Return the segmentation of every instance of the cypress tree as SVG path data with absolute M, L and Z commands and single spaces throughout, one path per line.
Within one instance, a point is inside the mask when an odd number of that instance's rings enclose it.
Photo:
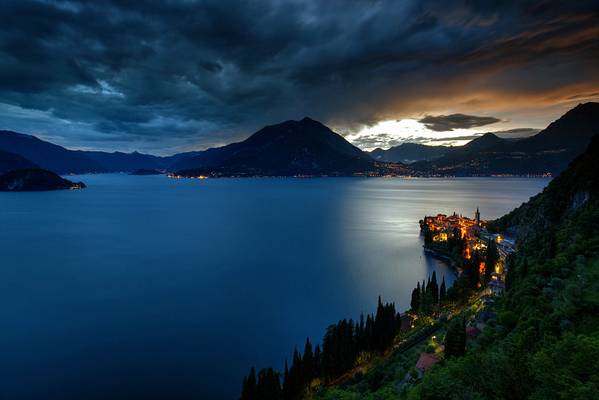
M 255 369 L 252 365 L 248 378 L 244 378 L 242 388 L 242 393 L 241 400 L 251 400 L 258 399 L 257 394 L 257 385 Z
M 292 381 L 292 391 L 294 394 L 300 391 L 303 380 L 303 365 L 300 353 L 298 351 L 295 347 L 293 355 L 293 362 L 290 373 L 290 377 Z
M 373 350 L 374 344 L 374 322 L 372 317 L 369 313 L 366 320 L 365 335 L 366 350 Z
M 243 377 L 241 395 L 240 400 L 246 400 L 250 399 L 249 395 L 247 392 L 247 377 L 245 376 Z
M 425 315 L 431 314 L 432 308 L 433 303 L 432 294 L 429 292 L 423 294 L 423 297 L 421 297 L 420 304 L 420 312 Z
M 320 346 L 321 345 L 317 344 L 314 351 L 314 375 L 317 377 L 322 375 L 322 356 Z
M 314 357 L 311 344 L 309 339 L 307 337 L 304 349 L 304 353 L 302 361 L 303 369 L 303 377 L 302 382 L 309 382 L 314 376 Z
M 472 256 L 471 260 L 468 264 L 468 275 L 470 286 L 471 288 L 476 289 L 480 281 L 480 272 L 479 270 L 481 259 L 478 251 L 475 251 Z
M 438 304 L 439 302 L 439 289 L 436 275 L 436 271 L 433 271 L 432 277 L 431 280 L 431 292 L 433 303 L 434 304 Z
M 456 318 L 451 322 L 449 326 L 446 334 L 445 347 L 445 357 L 448 358 L 455 357 L 459 357 L 465 354 L 466 339 L 465 326 L 465 320 L 462 316 L 462 318 Z
M 420 284 L 418 281 L 417 287 L 413 289 L 411 297 L 411 303 L 410 301 L 411 310 L 415 313 L 419 312 L 420 304 L 420 298 L 421 292 L 420 288 Z
M 447 294 L 445 281 L 444 276 L 443 276 L 441 285 L 439 293 L 439 302 L 442 303 L 444 302 Z
M 258 376 L 258 382 L 256 388 L 256 399 L 265 400 L 280 400 L 282 397 L 282 395 L 279 378 L 278 374 L 271 368 L 266 369 L 262 369 Z
M 357 350 L 358 352 L 364 349 L 365 345 L 364 341 L 365 337 L 364 338 L 365 332 L 364 317 L 362 313 L 360 316 L 360 320 L 356 327 L 356 344 Z

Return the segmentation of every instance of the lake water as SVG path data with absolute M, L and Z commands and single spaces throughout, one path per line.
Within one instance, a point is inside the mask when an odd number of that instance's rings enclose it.
M 303 347 L 306 335 L 319 342 L 328 324 L 375 310 L 378 295 L 406 310 L 412 288 L 434 270 L 449 281 L 454 277 L 445 264 L 423 254 L 418 222 L 425 214 L 456 212 L 471 216 L 478 205 L 483 219 L 499 217 L 538 192 L 549 182 L 545 179 L 487 178 L 441 179 L 362 179 L 356 178 L 175 180 L 160 176 L 131 176 L 115 174 L 74 177 L 88 183 L 88 190 L 38 193 L 0 193 L 0 398 L 33 399 L 237 398 L 243 377 L 251 365 L 281 367 L 295 345 Z

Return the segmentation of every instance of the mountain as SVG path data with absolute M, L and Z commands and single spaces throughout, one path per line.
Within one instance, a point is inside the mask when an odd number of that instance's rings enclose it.
M 469 154 L 477 152 L 490 150 L 492 151 L 503 147 L 510 142 L 499 137 L 492 133 L 486 133 L 481 136 L 476 138 L 471 141 L 460 147 L 456 153 L 459 155 L 464 154 Z
M 490 132 L 472 141 L 464 146 L 454 148 L 450 153 L 431 161 L 424 161 L 415 163 L 411 166 L 420 174 L 473 175 L 516 174 L 539 174 L 549 173 L 556 175 L 566 168 L 569 162 L 584 150 L 592 138 L 599 133 L 599 103 L 592 102 L 578 105 L 539 133 L 531 137 L 515 141 L 500 138 Z
M 558 176 L 539 194 L 532 198 L 527 202 L 495 222 L 498 230 L 507 231 L 516 236 L 523 242 L 530 241 L 535 233 L 544 236 L 563 220 L 589 204 L 599 202 L 599 174 L 596 167 L 599 156 L 599 136 L 594 136 L 591 141 L 586 151 L 575 159 L 563 173 Z
M 61 177 L 50 171 L 39 169 L 20 169 L 10 171 L 0 176 L 0 191 L 43 191 L 69 189 L 78 189 L 85 188 L 85 184 L 81 182 L 75 183 Z
M 500 138 L 492 133 L 487 133 L 474 139 L 462 146 L 455 147 L 449 152 L 441 158 L 433 161 L 433 163 L 446 164 L 450 162 L 454 163 L 463 161 L 482 154 L 493 153 L 500 151 L 510 145 L 510 141 Z
M 321 123 L 309 118 L 305 118 L 299 121 L 288 121 L 263 128 L 244 141 L 217 148 L 207 150 L 193 157 L 183 160 L 174 166 L 182 176 L 189 175 L 208 174 L 228 176 L 234 175 L 245 176 L 257 175 L 270 176 L 314 175 L 348 175 L 375 170 L 375 163 L 370 156 L 350 143 Z
M 174 171 L 184 165 L 184 161 L 192 158 L 197 156 L 201 156 L 204 153 L 210 149 L 199 151 L 192 151 L 179 153 L 169 156 L 163 158 L 164 166 L 162 167 L 171 171 Z
M 0 174 L 8 171 L 17 169 L 38 168 L 38 166 L 32 162 L 17 154 L 1 150 L 0 151 Z
M 0 150 L 17 154 L 44 168 L 60 174 L 77 173 L 129 172 L 141 169 L 167 169 L 172 163 L 194 156 L 197 152 L 183 153 L 168 157 L 162 157 L 135 152 L 131 153 L 71 150 L 65 148 L 40 139 L 34 136 L 8 131 L 0 131 Z
M 434 146 L 412 143 L 404 143 L 386 150 L 378 148 L 369 153 L 374 159 L 380 161 L 393 162 L 412 163 L 422 161 L 428 161 L 432 162 L 436 160 L 442 159 L 444 163 L 450 160 L 457 160 L 466 159 L 479 152 L 487 150 L 495 150 L 515 141 L 501 138 L 492 133 L 487 133 L 461 146 Z M 430 165 L 428 164 L 418 164 L 421 165 Z
M 23 157 L 30 160 L 33 164 L 24 167 L 32 167 L 38 165 L 59 174 L 82 173 L 130 172 L 142 169 L 166 169 L 173 170 L 172 166 L 204 153 L 203 151 L 191 151 L 164 157 L 136 152 L 131 153 L 75 150 L 70 150 L 40 139 L 34 136 L 4 130 L 0 130 L 0 149 Z M 0 171 L 2 170 L 1 163 L 2 156 L 0 156 Z
M 0 131 L 0 149 L 9 152 L 15 153 L 29 160 L 43 168 L 60 174 L 69 173 L 102 172 L 106 172 L 106 169 L 82 153 L 74 151 L 68 150 L 63 147 L 41 140 L 34 136 L 21 134 L 10 131 Z
M 107 172 L 127 172 L 142 169 L 158 169 L 165 168 L 169 163 L 167 158 L 135 152 L 131 153 L 115 152 L 110 153 L 99 151 L 77 151 L 79 152 L 99 165 Z
M 404 143 L 400 145 L 392 147 L 386 150 L 378 148 L 369 153 L 372 158 L 378 161 L 387 162 L 400 162 L 406 164 L 412 163 L 418 161 L 429 161 L 443 156 L 453 150 L 453 147 L 445 146 L 431 146 L 414 143 Z
M 0 149 L 20 156 L 43 168 L 59 173 L 116 172 L 130 172 L 143 169 L 179 171 L 185 174 L 211 174 L 216 176 L 289 175 L 350 175 L 375 171 L 379 174 L 414 173 L 418 175 L 449 175 L 542 174 L 549 173 L 556 175 L 566 167 L 571 160 L 583 151 L 593 136 L 599 134 L 599 103 L 579 104 L 545 129 L 534 136 L 515 141 L 501 138 L 491 133 L 484 134 L 463 146 L 451 147 L 408 143 L 385 150 L 377 149 L 370 153 L 365 153 L 322 124 L 309 118 L 298 121 L 289 121 L 263 128 L 244 141 L 206 150 L 181 153 L 166 157 L 137 153 L 89 151 L 73 151 L 31 136 L 8 131 L 0 131 Z M 404 165 L 384 164 L 393 163 L 411 163 L 409 171 Z
M 549 125 L 546 129 L 531 137 L 519 141 L 517 146 L 520 150 L 529 152 L 560 151 L 579 154 L 586 148 L 591 138 L 599 133 L 599 103 L 593 102 L 588 102 L 577 106 L 569 111 L 560 118 Z

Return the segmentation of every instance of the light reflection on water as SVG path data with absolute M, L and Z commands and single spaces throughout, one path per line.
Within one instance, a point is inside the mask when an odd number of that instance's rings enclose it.
M 280 367 L 295 345 L 302 345 L 307 335 L 317 342 L 328 324 L 374 310 L 378 294 L 405 310 L 413 286 L 434 271 L 450 280 L 453 275 L 444 264 L 423 254 L 417 221 L 426 214 L 455 211 L 471 216 L 478 205 L 484 218 L 499 217 L 542 189 L 548 181 L 541 179 L 482 178 L 446 179 L 271 179 L 173 180 L 161 176 L 93 175 L 73 178 L 86 182 L 90 188 L 80 191 L 12 194 L 0 194 L 0 294 L 2 327 L 0 345 L 0 396 L 10 398 L 147 398 L 149 394 L 174 398 L 236 398 L 242 377 L 250 365 Z

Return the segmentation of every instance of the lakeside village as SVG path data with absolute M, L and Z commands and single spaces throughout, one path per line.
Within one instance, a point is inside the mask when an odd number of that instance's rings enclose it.
M 478 207 L 473 219 L 455 214 L 451 215 L 439 214 L 435 216 L 426 216 L 420 223 L 421 230 L 424 237 L 424 245 L 425 251 L 450 261 L 460 275 L 464 272 L 464 264 L 458 262 L 456 267 L 456 261 L 462 260 L 469 261 L 470 266 L 478 267 L 478 276 L 487 278 L 482 281 L 478 279 L 477 287 L 480 288 L 482 283 L 488 283 L 486 294 L 501 295 L 505 289 L 505 283 L 507 271 L 506 263 L 507 257 L 515 251 L 515 245 L 514 240 L 505 237 L 497 233 L 491 233 L 486 229 L 487 223 L 480 218 L 480 212 Z M 491 250 L 493 257 L 481 258 L 481 254 L 487 254 Z
M 458 275 L 451 288 L 446 286 L 445 277 L 439 282 L 434 271 L 427 281 L 418 282 L 411 294 L 410 309 L 403 313 L 396 312 L 395 303 L 383 303 L 379 297 L 376 313 L 361 316 L 358 320 L 344 319 L 328 327 L 321 343 L 313 347 L 308 337 L 302 353 L 295 348 L 291 364 L 285 363 L 284 373 L 280 373 L 269 367 L 256 372 L 253 367 L 243 380 L 241 400 L 276 398 L 289 399 L 301 398 L 328 399 L 342 398 L 348 393 L 362 393 L 366 384 L 370 392 L 387 393 L 389 398 L 399 396 L 422 379 L 428 370 L 447 359 L 463 356 L 491 338 L 495 329 L 500 329 L 502 318 L 494 313 L 495 303 L 509 284 L 510 255 L 515 251 L 514 241 L 494 232 L 492 222 L 483 221 L 478 208 L 473 219 L 458 214 L 429 216 L 420 221 L 421 233 L 424 239 L 424 251 L 447 260 Z
M 488 229 L 489 223 L 481 219 L 480 210 L 477 208 L 472 219 L 455 213 L 451 215 L 441 214 L 434 216 L 426 216 L 419 222 L 424 241 L 424 251 L 449 262 L 459 277 L 450 289 L 446 289 L 444 276 L 439 289 L 435 272 L 427 283 L 418 284 L 412 293 L 411 308 L 405 315 L 411 318 L 410 330 L 415 330 L 417 338 L 424 336 L 424 341 L 418 342 L 425 347 L 417 351 L 417 362 L 396 385 L 396 390 L 400 392 L 423 377 L 425 372 L 444 359 L 463 355 L 467 351 L 476 349 L 478 338 L 489 325 L 495 326 L 497 316 L 492 310 L 495 299 L 505 291 L 508 277 L 509 258 L 515 251 L 515 241 Z M 419 333 L 415 328 L 421 326 Z M 410 331 L 405 331 L 409 338 Z

